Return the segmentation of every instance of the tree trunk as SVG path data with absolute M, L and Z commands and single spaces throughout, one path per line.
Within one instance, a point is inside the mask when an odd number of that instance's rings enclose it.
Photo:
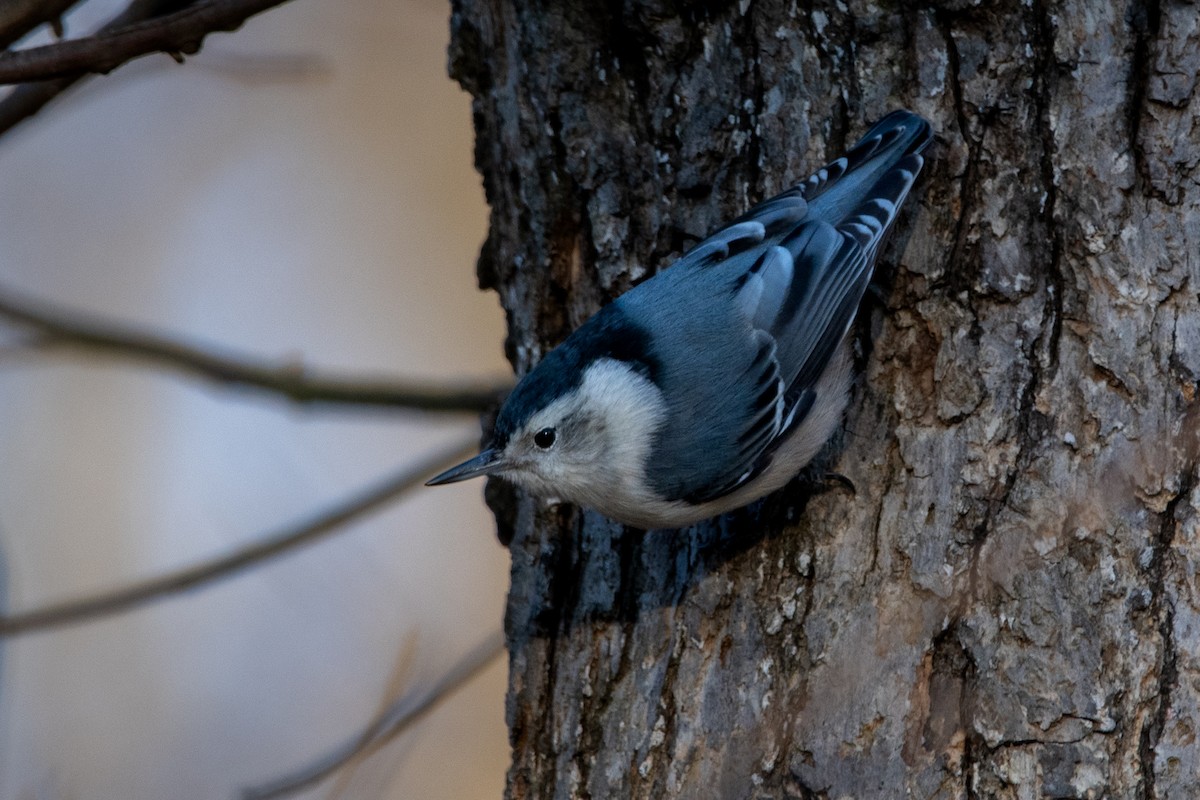
M 507 711 L 514 751 L 509 798 L 1200 798 L 1200 610 L 1196 416 L 1200 353 L 1200 130 L 1200 11 L 1188 3 L 1013 0 L 984 5 L 754 0 L 736 2 L 455 0 L 450 70 L 474 96 L 478 162 L 493 215 L 478 269 L 482 286 L 498 291 L 509 318 L 508 356 L 521 374 L 590 314 L 751 204 L 807 176 L 889 110 L 903 105 L 929 117 L 940 135 L 896 237 L 880 261 L 881 298 L 864 306 L 857 329 L 862 376 L 844 431 L 822 464 L 854 484 L 807 478 L 745 511 L 680 532 L 627 530 L 592 513 L 543 503 L 494 485 L 489 493 L 514 564 L 506 620 L 511 669 Z

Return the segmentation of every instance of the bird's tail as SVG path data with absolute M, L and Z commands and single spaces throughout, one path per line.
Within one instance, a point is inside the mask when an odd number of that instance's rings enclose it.
M 922 152 L 932 142 L 933 134 L 930 124 L 920 116 L 905 110 L 898 110 L 887 115 L 873 126 L 845 155 L 830 163 L 809 178 L 804 187 L 810 218 L 820 219 L 855 236 L 864 247 L 889 226 L 923 164 Z

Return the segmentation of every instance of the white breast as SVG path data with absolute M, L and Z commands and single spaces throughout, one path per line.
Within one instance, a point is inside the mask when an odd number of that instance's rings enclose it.
M 627 524 L 648 528 L 646 512 L 664 504 L 649 491 L 645 473 L 647 461 L 656 433 L 665 418 L 665 405 L 660 391 L 650 380 L 634 371 L 626 363 L 611 359 L 600 359 L 587 368 L 577 393 L 558 402 L 586 410 L 592 422 L 595 445 L 590 452 L 581 454 L 582 460 L 574 474 L 560 476 L 559 492 L 565 499 L 594 508 L 604 514 Z

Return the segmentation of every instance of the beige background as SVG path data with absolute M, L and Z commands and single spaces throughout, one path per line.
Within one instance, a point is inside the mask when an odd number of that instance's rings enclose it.
M 300 356 L 313 365 L 426 376 L 503 376 L 502 317 L 494 297 L 477 291 L 473 267 L 487 220 L 479 180 L 471 165 L 470 101 L 444 74 L 448 8 L 431 0 L 296 1 L 215 39 L 183 68 L 157 56 L 95 81 L 0 142 L 1 285 L 173 332 L 210 345 L 277 358 Z M 508 563 L 473 483 L 419 493 L 330 541 L 214 586 L 104 621 L 0 642 L 0 798 L 218 798 L 304 765 L 354 733 L 383 703 L 398 668 L 408 688 L 425 687 L 501 622 Z M 269 398 L 236 394 L 117 362 L 35 361 L 0 355 L 0 595 L 9 612 L 111 586 L 217 554 L 324 506 L 417 456 L 478 429 L 474 420 L 365 412 L 301 411 Z M 507 761 L 503 716 L 504 664 L 500 661 L 452 702 L 360 768 L 340 796 L 360 798 L 498 798 Z M 118 3 L 94 1 L 68 22 L 69 34 L 85 32 Z

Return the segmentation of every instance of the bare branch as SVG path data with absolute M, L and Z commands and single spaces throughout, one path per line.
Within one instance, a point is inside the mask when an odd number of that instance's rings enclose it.
M 98 594 L 48 605 L 41 608 L 0 617 L 0 637 L 11 636 L 82 621 L 126 610 L 162 597 L 183 592 L 231 575 L 303 546 L 312 544 L 344 528 L 346 524 L 398 498 L 437 470 L 457 460 L 476 445 L 473 441 L 460 443 L 399 472 L 356 495 L 319 512 L 309 519 L 258 538 L 254 542 L 227 555 Z
M 378 717 L 353 739 L 310 765 L 288 776 L 245 790 L 242 796 L 250 800 L 260 800 L 287 795 L 315 785 L 351 762 L 366 757 L 400 734 L 481 673 L 504 651 L 504 637 L 502 631 L 496 631 L 478 645 L 444 675 L 437 685 L 422 693 L 411 693 L 398 701 L 389 709 Z
M 9 0 L 0 5 L 0 48 L 6 48 L 41 25 L 48 22 L 57 26 L 60 18 L 80 0 Z
M 479 412 L 493 406 L 508 390 L 509 384 L 486 386 L 477 384 L 452 387 L 431 384 L 423 385 L 380 378 L 342 377 L 309 374 L 301 364 L 268 365 L 249 359 L 223 355 L 161 335 L 59 308 L 0 290 L 0 317 L 53 337 L 48 344 L 60 348 L 85 349 L 170 368 L 189 375 L 201 377 L 222 385 L 266 391 L 300 404 L 329 403 L 381 406 L 443 412 Z
M 89 76 L 79 73 L 72 76 L 38 82 L 16 87 L 0 101 L 0 134 L 4 133 L 35 114 L 62 93 Z M 102 27 L 98 35 L 114 32 L 177 11 L 185 0 L 132 0 L 124 10 Z M 18 17 L 23 13 L 28 22 L 29 9 L 25 9 L 20 12 L 13 11 L 6 18 L 16 26 Z M 16 0 L 16 4 L 26 5 L 26 0 Z M 52 0 L 57 7 L 61 0 Z M 31 0 L 36 5 L 43 0 Z M 49 10 L 38 12 L 46 16 Z
M 199 50 L 205 36 L 212 32 L 236 30 L 250 17 L 281 4 L 287 0 L 200 0 L 183 9 L 148 20 L 101 31 L 95 35 L 17 51 L 10 51 L 0 54 L 0 84 L 11 84 L 75 76 L 87 73 L 106 73 L 132 59 L 155 52 L 174 54 L 193 54 Z
M 65 78 L 19 86 L 8 93 L 0 103 L 0 134 L 4 133 L 26 119 L 33 116 L 52 100 L 77 82 L 80 78 Z

